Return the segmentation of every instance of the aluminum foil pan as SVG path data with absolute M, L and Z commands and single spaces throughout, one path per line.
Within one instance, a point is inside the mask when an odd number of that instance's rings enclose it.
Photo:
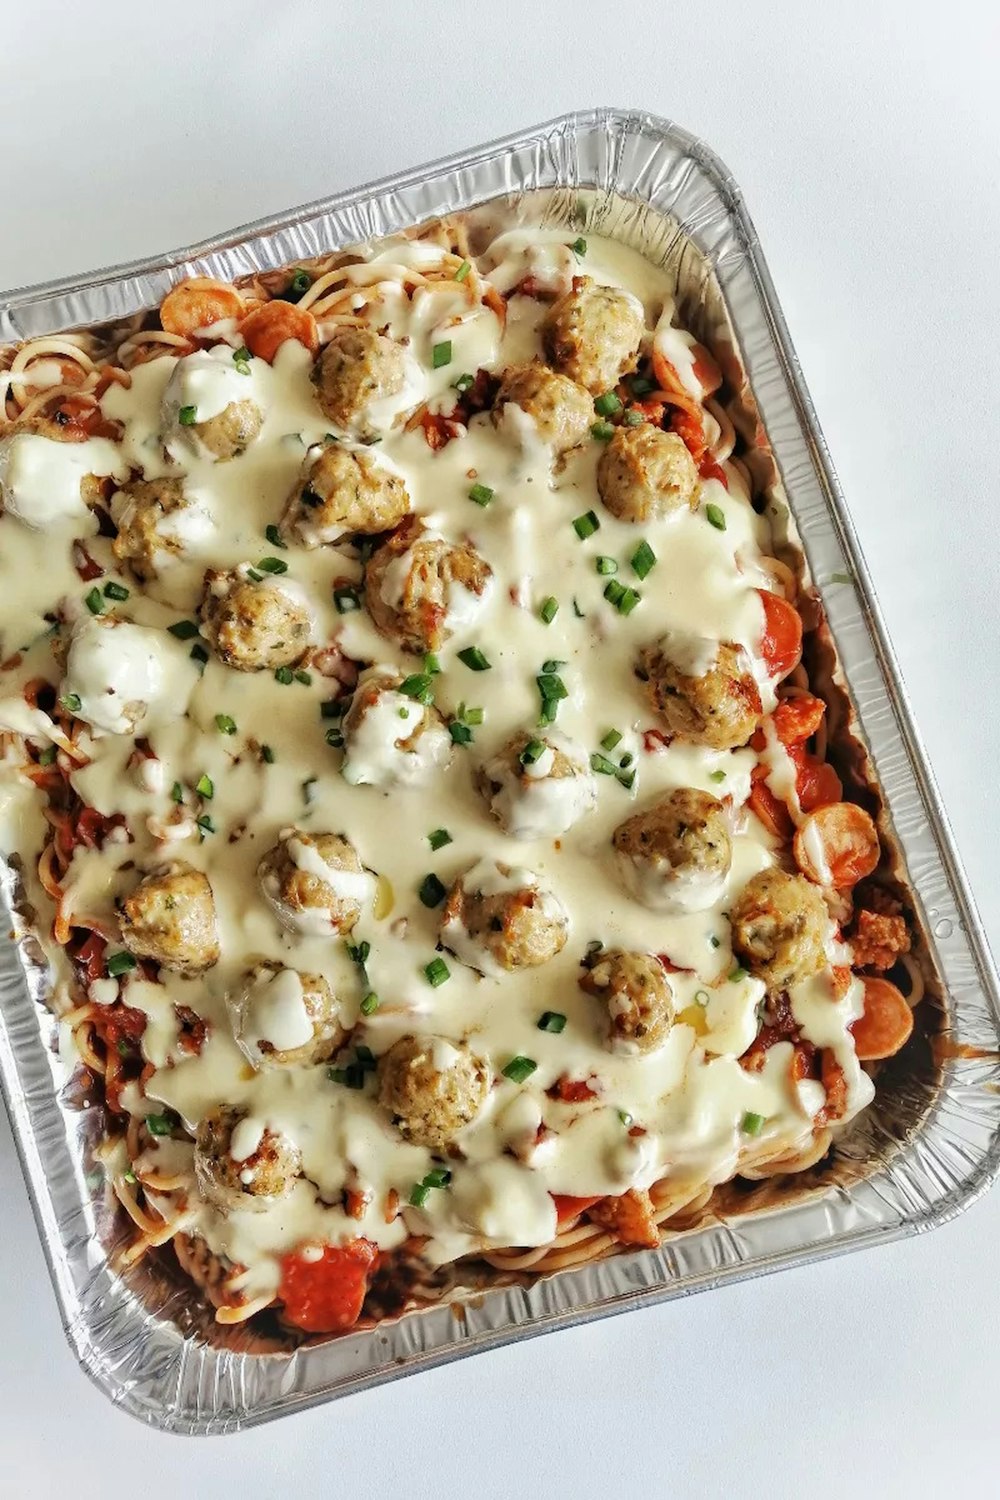
M 2 891 L 15 941 L 0 944 L 0 1078 L 68 1338 L 85 1370 L 118 1406 L 153 1426 L 186 1433 L 226 1432 L 512 1340 L 933 1227 L 956 1214 L 987 1187 L 1000 1167 L 1000 1028 L 997 978 L 916 731 L 864 562 L 750 221 L 731 175 L 705 146 L 668 122 L 646 114 L 598 110 L 565 117 L 475 150 L 235 231 L 215 241 L 162 257 L 0 297 L 0 343 L 119 320 L 156 303 L 180 275 L 211 274 L 228 280 L 399 231 L 444 214 L 474 210 L 474 224 L 495 214 L 618 237 L 674 273 L 681 314 L 724 363 L 729 382 L 740 394 L 734 417 L 756 448 L 761 480 L 791 509 L 839 656 L 840 670 L 826 664 L 882 793 L 884 826 L 918 910 L 933 998 L 918 1013 L 923 1033 L 882 1073 L 876 1102 L 840 1142 L 833 1162 L 794 1179 L 727 1189 L 708 1214 L 652 1251 L 622 1254 L 540 1280 L 445 1289 L 440 1303 L 334 1339 L 295 1346 L 246 1326 L 221 1329 L 166 1260 L 148 1260 L 122 1278 L 108 1262 L 124 1232 L 90 1169 L 89 1150 L 97 1123 L 73 1094 L 54 1051 L 44 966 L 17 907 L 17 869 L 5 870 Z M 824 627 L 814 670 L 823 673 Z

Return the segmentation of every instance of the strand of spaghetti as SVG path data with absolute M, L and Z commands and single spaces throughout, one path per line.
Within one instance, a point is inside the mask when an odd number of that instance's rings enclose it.
M 715 400 L 709 399 L 704 402 L 704 411 L 718 429 L 718 434 L 708 445 L 713 457 L 720 462 L 727 460 L 732 453 L 736 440 L 735 428 L 724 408 Z
M 898 962 L 905 968 L 908 978 L 908 989 L 905 997 L 910 1007 L 915 1007 L 923 999 L 926 988 L 926 983 L 923 975 L 913 955 L 909 953 L 905 953 L 898 956 Z
M 237 1305 L 224 1304 L 216 1307 L 215 1321 L 224 1325 L 235 1325 L 246 1321 L 257 1313 L 264 1310 L 272 1305 L 273 1299 L 264 1295 Z

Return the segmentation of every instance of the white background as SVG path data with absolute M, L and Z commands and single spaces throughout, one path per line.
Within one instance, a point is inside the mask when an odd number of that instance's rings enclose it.
M 430 6 L 270 0 L 168 4 L 0 0 L 0 288 L 160 251 L 576 108 L 602 103 L 648 107 L 704 137 L 734 170 L 753 215 L 869 561 L 927 747 L 994 946 L 1000 938 L 996 795 L 1000 710 L 996 673 L 1000 284 L 1000 24 L 993 0 L 877 3 L 564 3 L 446 0 Z M 1000 1373 L 1000 1191 L 931 1236 L 537 1340 L 425 1374 L 246 1435 L 210 1441 L 156 1436 L 114 1410 L 78 1371 L 63 1338 L 7 1128 L 0 1120 L 0 1492 L 13 1496 L 268 1496 L 558 1497 L 605 1492 L 618 1497 L 877 1497 L 995 1494 Z

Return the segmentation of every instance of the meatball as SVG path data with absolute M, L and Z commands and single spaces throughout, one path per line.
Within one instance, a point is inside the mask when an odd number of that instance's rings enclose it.
M 634 370 L 645 323 L 643 308 L 637 298 L 620 289 L 595 283 L 590 277 L 576 277 L 571 290 L 555 303 L 542 324 L 541 333 L 547 357 L 555 368 L 595 395 L 613 388 L 624 373 Z
M 603 504 L 618 519 L 625 522 L 646 523 L 685 509 L 694 510 L 698 502 L 699 476 L 694 460 L 680 437 L 645 422 L 635 427 L 619 426 L 602 453 L 597 468 L 597 485 Z
M 610 1051 L 625 1054 L 649 1053 L 663 1044 L 673 1020 L 675 1011 L 673 993 L 662 964 L 650 954 L 620 950 L 599 953 L 580 979 L 581 988 L 602 1002 L 607 1047 Z
M 244 1109 L 224 1104 L 202 1119 L 197 1129 L 194 1160 L 196 1178 L 201 1195 L 223 1213 L 235 1210 L 264 1210 L 288 1194 L 301 1171 L 301 1156 L 295 1144 Z
M 554 893 L 543 886 L 532 871 L 510 867 L 491 860 L 482 860 L 455 881 L 446 899 L 440 931 L 441 942 L 463 963 L 489 977 L 499 977 L 502 973 L 543 965 L 561 951 L 567 940 L 569 921 L 565 909 Z
M 401 394 L 406 382 L 406 367 L 403 347 L 393 339 L 370 328 L 344 326 L 336 329 L 317 360 L 313 373 L 319 405 L 327 419 L 340 430 L 356 429 L 369 430 L 369 409 L 371 404 Z
M 68 428 L 50 417 L 23 418 L 0 435 L 0 514 L 6 512 L 30 529 L 42 531 L 54 524 L 70 521 L 94 524 L 88 508 L 102 496 L 101 482 L 94 468 L 106 475 L 117 467 L 119 460 L 110 443 L 104 443 L 107 462 L 99 462 L 94 455 L 98 444 L 79 442 L 80 428 Z
M 363 902 L 372 895 L 373 878 L 364 870 L 355 849 L 346 838 L 332 833 L 308 834 L 293 828 L 282 830 L 278 841 L 261 859 L 257 872 L 262 892 L 281 924 L 290 931 L 307 936 L 329 936 L 350 932 L 360 918 Z
M 236 1041 L 254 1067 L 281 1067 L 311 1064 L 326 1061 L 343 1043 L 347 1034 L 340 1022 L 339 1005 L 326 979 L 319 975 L 300 972 L 269 961 L 248 971 L 237 994 L 229 1003 Z
M 355 451 L 336 443 L 309 448 L 301 473 L 289 498 L 281 530 L 310 548 L 335 543 L 354 532 L 370 534 L 387 531 L 399 524 L 410 509 L 410 501 L 404 480 L 399 474 L 367 453 Z
M 145 581 L 153 578 L 183 555 L 187 547 L 211 536 L 212 521 L 207 512 L 187 499 L 182 479 L 162 478 L 149 481 L 134 480 L 113 496 L 112 509 L 118 533 L 113 543 L 114 556 L 129 565 L 138 580 Z
M 185 864 L 176 863 L 145 876 L 135 888 L 117 903 L 123 941 L 127 949 L 137 957 L 149 959 L 166 969 L 188 975 L 202 974 L 218 961 L 220 952 L 214 897 L 209 881 L 203 872 Z
M 595 419 L 592 399 L 581 385 L 537 362 L 511 367 L 504 372 L 492 411 L 492 420 L 497 427 L 505 419 L 505 409 L 508 404 L 517 408 L 531 418 L 539 438 L 558 454 L 584 442 Z
M 729 911 L 733 951 L 769 989 L 780 989 L 819 971 L 826 963 L 824 944 L 831 925 L 828 913 L 819 890 L 802 875 L 790 875 L 776 866 L 761 871 L 748 882 Z
M 514 736 L 502 750 L 479 769 L 477 781 L 495 819 L 510 837 L 523 840 L 559 837 L 596 806 L 596 786 L 585 752 L 566 737 L 550 730 L 538 737 L 523 732 Z
M 208 639 L 222 663 L 239 671 L 256 671 L 296 666 L 309 649 L 313 621 L 309 606 L 295 585 L 266 578 L 257 580 L 238 568 L 227 572 L 211 569 L 207 573 L 200 613 Z
M 263 421 L 263 414 L 255 402 L 248 398 L 229 404 L 218 414 L 205 421 L 192 424 L 191 431 L 198 439 L 203 449 L 217 461 L 225 461 L 241 456 L 259 435 Z
M 732 851 L 725 810 L 721 802 L 706 792 L 688 788 L 675 789 L 649 809 L 632 816 L 616 828 L 612 840 L 621 881 L 632 897 L 647 908 L 675 914 L 704 910 L 721 898 L 731 863 Z
M 201 350 L 177 360 L 163 394 L 162 415 L 165 442 L 169 451 L 180 445 L 211 461 L 226 461 L 241 455 L 259 435 L 263 424 L 263 413 L 255 398 L 253 377 L 241 374 L 227 345 L 210 350 Z
M 343 725 L 345 757 L 341 770 L 344 778 L 350 785 L 370 785 L 385 791 L 426 786 L 449 761 L 452 749 L 452 740 L 439 711 L 397 691 L 402 680 L 398 675 L 377 669 L 362 674 Z
M 635 669 L 637 677 L 646 684 L 647 695 L 654 708 L 660 712 L 674 738 L 720 750 L 744 746 L 758 726 L 763 712 L 758 685 L 747 669 L 745 655 L 735 644 L 719 642 L 710 665 L 689 660 L 688 653 L 675 650 L 669 637 L 641 649 Z M 685 659 L 682 667 L 675 658 L 682 653 Z
M 491 1086 L 487 1064 L 465 1044 L 456 1044 L 441 1038 L 406 1035 L 399 1039 L 378 1061 L 379 1101 L 406 1140 L 440 1154 L 452 1146 L 460 1132 L 473 1121 L 483 1107 Z
M 487 595 L 493 577 L 491 568 L 470 545 L 452 543 L 427 531 L 422 522 L 411 517 L 371 557 L 365 575 L 365 598 L 374 624 L 382 634 L 413 653 L 421 654 L 436 650 L 457 631 L 470 624 Z

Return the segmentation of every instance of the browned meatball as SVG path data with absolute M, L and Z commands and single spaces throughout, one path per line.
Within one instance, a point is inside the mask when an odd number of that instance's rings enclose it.
M 435 1152 L 447 1151 L 461 1131 L 473 1121 L 483 1107 L 491 1086 L 488 1065 L 464 1043 L 453 1043 L 442 1038 L 405 1035 L 378 1060 L 379 1101 L 406 1140 Z
M 399 474 L 366 452 L 357 452 L 336 443 L 309 449 L 302 471 L 292 491 L 282 522 L 283 534 L 294 537 L 308 547 L 335 543 L 351 533 L 379 533 L 395 528 L 411 508 L 405 481 Z
M 318 1063 L 326 1060 L 344 1043 L 346 1033 L 340 1021 L 340 1007 L 326 979 L 320 975 L 299 972 L 274 962 L 265 962 L 248 971 L 231 1005 L 236 1040 L 254 1067 L 285 1067 Z
M 133 891 L 119 901 L 118 908 L 123 941 L 130 952 L 139 957 L 151 959 L 163 968 L 189 975 L 202 973 L 218 962 L 220 950 L 214 901 L 211 885 L 203 872 L 179 862 L 145 876 Z
M 509 404 L 517 407 L 532 419 L 539 438 L 559 454 L 585 441 L 595 417 L 592 399 L 581 385 L 537 362 L 511 367 L 504 372 L 492 411 L 493 423 L 499 426 L 504 417 L 504 409 Z
M 420 520 L 414 517 L 404 522 L 374 554 L 366 567 L 365 598 L 373 621 L 381 633 L 411 652 L 421 654 L 436 650 L 458 630 L 472 622 L 493 578 L 491 568 L 470 545 L 453 543 L 428 533 Z
M 585 276 L 574 278 L 572 289 L 554 304 L 543 323 L 541 331 L 546 354 L 555 368 L 596 395 L 613 388 L 624 373 L 633 370 L 644 329 L 644 313 L 641 305 L 635 297 L 619 289 L 599 284 Z
M 789 874 L 777 867 L 762 870 L 748 882 L 730 909 L 733 951 L 769 989 L 780 989 L 819 971 L 825 963 L 824 941 L 830 927 L 830 919 L 820 892 L 803 876 Z
M 0 431 L 0 515 L 6 511 L 32 530 L 46 530 L 52 523 L 72 519 L 86 519 L 86 508 L 102 498 L 102 482 L 96 475 L 87 471 L 89 449 L 77 441 L 81 429 L 41 416 L 21 419 Z M 45 482 L 39 483 L 41 469 Z M 58 452 L 50 444 L 59 444 Z
M 147 582 L 183 555 L 188 545 L 206 537 L 211 531 L 211 517 L 187 499 L 182 479 L 160 478 L 148 481 L 135 479 L 114 496 L 112 509 L 118 532 L 112 546 L 116 558 L 129 564 L 136 578 Z
M 600 458 L 597 470 L 598 490 L 607 509 L 618 519 L 626 522 L 643 523 L 660 519 L 678 510 L 697 508 L 699 477 L 694 461 L 681 438 L 645 422 L 635 427 L 619 426 Z
M 652 1052 L 663 1044 L 673 1020 L 675 1010 L 673 994 L 662 964 L 653 956 L 646 953 L 613 950 L 599 953 L 580 979 L 581 988 L 601 1001 L 604 1009 L 606 1044 L 611 1051 L 628 1054 Z
M 222 663 L 240 671 L 273 670 L 297 665 L 309 649 L 312 626 L 311 612 L 304 598 L 295 586 L 265 578 L 258 581 L 239 569 L 225 571 L 208 570 L 200 613 L 207 637 Z
M 224 1105 L 205 1117 L 198 1125 L 194 1157 L 195 1173 L 201 1195 L 223 1213 L 236 1209 L 263 1210 L 286 1195 L 301 1172 L 301 1156 L 296 1146 L 245 1109 Z
M 477 782 L 492 814 L 510 836 L 522 840 L 558 837 L 596 806 L 596 786 L 584 750 L 563 735 L 550 730 L 543 736 L 522 732 L 514 736 L 499 753 L 479 767 Z
M 692 788 L 678 788 L 659 800 L 654 806 L 629 818 L 615 830 L 612 841 L 622 882 L 635 899 L 650 909 L 673 913 L 704 910 L 721 898 L 731 862 L 731 843 L 724 806 L 713 795 Z
M 347 839 L 331 833 L 307 834 L 296 828 L 282 831 L 277 843 L 261 859 L 257 872 L 262 892 L 280 922 L 289 930 L 303 935 L 328 936 L 349 932 L 359 919 L 364 901 L 371 897 L 373 886 L 372 877 L 365 872 L 355 849 Z
M 440 932 L 441 942 L 464 963 L 487 976 L 498 977 L 503 973 L 545 964 L 564 948 L 568 933 L 568 916 L 560 900 L 528 870 L 512 868 L 490 860 L 482 860 L 454 882 L 444 907 Z
M 362 675 L 342 724 L 345 755 L 340 772 L 350 785 L 372 785 L 384 791 L 422 787 L 439 775 L 451 757 L 452 741 L 441 714 L 433 704 L 424 704 L 398 692 L 402 677 L 376 668 Z
M 242 455 L 259 435 L 263 424 L 263 413 L 254 400 L 247 398 L 231 403 L 216 415 L 202 422 L 194 422 L 189 430 L 198 440 L 205 451 L 218 461 L 227 461 Z
M 369 430 L 369 408 L 373 402 L 397 395 L 403 390 L 405 382 L 405 362 L 403 347 L 391 338 L 367 327 L 341 327 L 336 329 L 318 359 L 313 372 L 319 405 L 327 419 L 338 428 Z
M 678 739 L 716 749 L 732 749 L 746 744 L 760 722 L 762 706 L 758 685 L 746 667 L 743 653 L 733 643 L 719 643 L 713 664 L 702 675 L 691 675 L 681 670 L 669 653 L 669 641 L 660 641 L 642 648 L 638 657 L 635 675 L 646 684 L 647 697 L 664 719 L 671 734 Z

